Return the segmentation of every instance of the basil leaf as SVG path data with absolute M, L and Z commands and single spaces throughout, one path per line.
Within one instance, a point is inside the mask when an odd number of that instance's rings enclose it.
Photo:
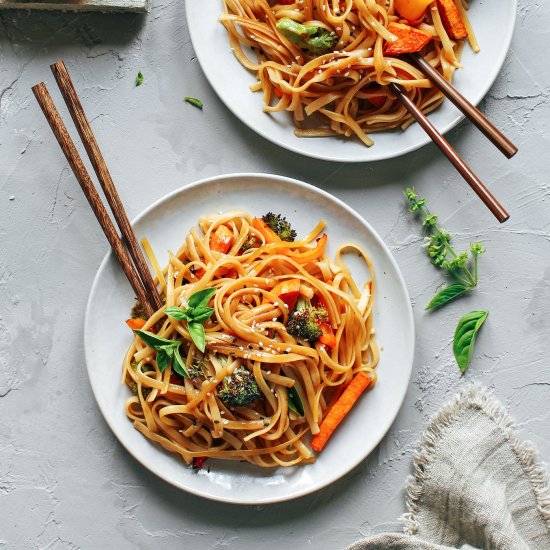
M 446 304 L 457 298 L 472 288 L 462 284 L 456 283 L 446 287 L 436 294 L 425 308 L 426 310 L 430 310 L 435 309 L 441 307 Z
M 300 416 L 304 416 L 304 409 L 303 404 L 299 395 L 295 387 L 287 388 L 288 400 L 288 408 L 290 409 Z
M 176 320 L 184 320 L 188 321 L 192 318 L 189 314 L 189 310 L 183 310 L 181 307 L 173 306 L 166 309 L 165 312 L 166 315 Z
M 473 354 L 474 346 L 478 332 L 485 321 L 489 313 L 488 311 L 472 311 L 462 317 L 459 321 L 454 335 L 453 350 L 457 363 L 463 374 L 467 371 Z
M 169 353 L 166 349 L 162 349 L 158 351 L 157 350 L 156 359 L 157 365 L 160 372 L 162 372 L 169 366 L 171 362 L 171 358 Z M 169 348 L 172 349 L 174 348 Z
M 214 288 L 207 288 L 193 294 L 189 299 L 188 304 L 189 308 L 197 308 L 200 306 L 207 306 L 210 299 L 214 294 L 217 290 Z
M 196 346 L 201 352 L 205 352 L 206 341 L 205 336 L 205 330 L 203 325 L 199 322 L 192 321 L 188 323 L 188 329 L 191 337 Z
M 159 349 L 166 346 L 173 346 L 175 342 L 174 340 L 165 339 L 147 331 L 137 330 L 132 331 L 139 336 L 145 343 L 149 347 L 155 350 Z
M 196 107 L 200 109 L 202 109 L 204 104 L 203 103 L 201 100 L 191 97 L 187 96 L 183 99 L 187 102 Z
M 173 348 L 172 365 L 174 371 L 184 377 L 190 378 L 189 372 L 188 372 L 179 350 L 179 346 Z
M 144 77 L 141 71 L 139 71 L 136 78 L 135 85 L 136 87 L 141 85 L 143 83 Z
M 214 312 L 213 308 L 202 306 L 194 308 L 190 308 L 187 312 L 188 316 L 189 316 L 190 320 L 203 323 L 209 319 Z

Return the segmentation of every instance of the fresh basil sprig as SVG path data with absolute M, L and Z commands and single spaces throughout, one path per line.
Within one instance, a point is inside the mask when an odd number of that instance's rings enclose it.
M 144 342 L 149 347 L 156 351 L 156 363 L 161 373 L 171 364 L 174 371 L 182 376 L 189 378 L 189 374 L 180 353 L 179 348 L 181 344 L 180 340 L 172 340 L 160 337 L 148 331 L 134 330 L 134 333 L 138 335 Z
M 290 409 L 300 416 L 304 416 L 304 409 L 303 404 L 299 395 L 296 388 L 292 387 L 287 389 L 288 401 L 288 408 Z
M 478 256 L 486 251 L 481 242 L 470 243 L 470 251 L 457 253 L 451 245 L 451 236 L 447 231 L 438 226 L 438 217 L 432 214 L 426 206 L 426 200 L 417 196 L 413 188 L 407 188 L 404 193 L 409 203 L 411 212 L 423 215 L 423 224 L 428 234 L 426 241 L 426 251 L 433 264 L 446 271 L 455 279 L 455 283 L 444 288 L 434 296 L 426 307 L 427 310 L 435 309 L 443 306 L 476 287 L 478 283 Z
M 195 293 L 189 298 L 186 308 L 174 306 L 170 307 L 165 310 L 166 315 L 176 320 L 182 321 L 186 321 L 190 336 L 198 349 L 202 352 L 205 352 L 206 342 L 206 336 L 203 324 L 210 318 L 214 311 L 214 309 L 206 306 L 216 291 L 216 288 L 207 288 Z
M 453 350 L 457 363 L 463 374 L 467 371 L 473 354 L 474 346 L 479 330 L 485 321 L 489 313 L 488 311 L 472 311 L 462 317 L 459 321 L 454 335 Z

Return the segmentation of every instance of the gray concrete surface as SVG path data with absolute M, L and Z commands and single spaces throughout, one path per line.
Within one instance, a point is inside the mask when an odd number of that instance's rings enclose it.
M 362 536 L 398 527 L 397 519 L 404 510 L 403 487 L 415 445 L 429 417 L 458 390 L 474 380 L 491 387 L 517 420 L 522 436 L 537 443 L 542 459 L 550 459 L 549 393 L 550 309 L 550 186 L 549 178 L 550 120 L 548 54 L 549 2 L 521 0 L 513 46 L 500 77 L 481 107 L 519 144 L 521 153 L 508 162 L 470 125 L 460 125 L 449 138 L 512 212 L 511 220 L 500 228 L 431 145 L 396 161 L 350 166 L 308 160 L 275 147 L 256 136 L 227 111 L 205 81 L 189 41 L 182 1 L 158 1 L 149 16 L 53 14 L 2 12 L 0 20 L 0 548 L 13 549 L 259 549 L 294 548 L 339 549 Z M 402 411 L 387 437 L 367 460 L 344 479 L 324 491 L 290 503 L 273 506 L 242 508 L 212 503 L 175 490 L 142 469 L 115 440 L 98 411 L 85 372 L 83 348 L 83 315 L 90 286 L 107 245 L 31 94 L 31 86 L 42 80 L 53 83 L 48 65 L 60 57 L 68 63 L 131 217 L 165 193 L 199 178 L 234 171 L 269 171 L 309 181 L 350 203 L 372 223 L 392 249 L 403 272 L 415 306 L 417 348 L 413 376 Z M 429 264 L 419 246 L 418 226 L 406 212 L 400 192 L 406 184 L 414 184 L 464 247 L 471 240 L 484 239 L 489 252 L 481 260 L 481 286 L 473 295 L 430 316 L 422 308 L 443 279 Z M 451 334 L 462 311 L 487 307 L 491 311 L 468 375 L 462 379 L 452 359 Z M 185 94 L 202 98 L 206 106 L 203 113 L 181 102 Z M 133 88 L 137 70 L 144 71 L 144 85 Z

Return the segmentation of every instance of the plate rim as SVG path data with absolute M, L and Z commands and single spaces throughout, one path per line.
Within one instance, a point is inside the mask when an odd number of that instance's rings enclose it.
M 196 50 L 196 35 L 189 23 L 190 6 L 193 0 L 188 0 L 185 4 L 186 24 L 194 51 L 202 72 L 219 99 L 230 112 L 241 122 L 258 135 L 281 148 L 306 157 L 333 162 L 348 163 L 363 163 L 374 162 L 396 158 L 418 150 L 432 142 L 431 138 L 425 133 L 419 142 L 394 153 L 380 154 L 375 153 L 368 159 L 358 156 L 342 158 L 337 156 L 325 155 L 305 151 L 289 142 L 282 142 L 272 138 L 269 132 L 256 127 L 238 115 L 232 106 L 227 102 L 216 84 L 211 78 L 210 72 L 206 70 L 202 54 Z M 513 6 L 513 15 L 508 24 L 504 34 L 504 47 L 497 58 L 489 77 L 477 96 L 470 101 L 477 107 L 494 84 L 501 71 L 510 48 L 517 21 L 518 0 L 508 0 Z M 457 115 L 443 128 L 437 128 L 443 136 L 453 129 L 467 117 L 457 109 Z M 243 71 L 247 70 L 243 66 Z
M 287 495 L 263 499 L 240 501 L 227 497 L 209 494 L 186 486 L 180 482 L 173 480 L 141 459 L 135 451 L 120 438 L 113 422 L 109 418 L 108 413 L 103 407 L 97 393 L 99 389 L 94 383 L 92 375 L 92 356 L 90 336 L 91 312 L 96 291 L 102 274 L 113 257 L 113 253 L 110 249 L 103 258 L 95 274 L 88 296 L 84 318 L 84 330 L 83 334 L 85 359 L 88 378 L 96 404 L 109 428 L 121 446 L 138 462 L 147 470 L 173 487 L 202 498 L 213 501 L 244 506 L 251 505 L 264 505 L 290 501 L 321 490 L 334 483 L 348 474 L 367 458 L 387 435 L 403 406 L 412 375 L 416 344 L 416 331 L 413 310 L 409 292 L 402 273 L 392 252 L 375 229 L 360 214 L 339 198 L 311 184 L 292 178 L 268 173 L 238 172 L 217 175 L 201 179 L 183 185 L 155 200 L 131 220 L 132 227 L 160 206 L 187 190 L 221 180 L 253 179 L 258 178 L 277 181 L 296 186 L 318 194 L 341 207 L 365 226 L 379 246 L 386 252 L 388 259 L 395 271 L 398 284 L 406 299 L 407 324 L 410 329 L 410 347 L 407 368 L 407 382 L 398 398 L 400 405 L 387 423 L 387 428 L 364 456 L 349 464 L 335 475 L 326 477 L 319 484 L 295 491 Z

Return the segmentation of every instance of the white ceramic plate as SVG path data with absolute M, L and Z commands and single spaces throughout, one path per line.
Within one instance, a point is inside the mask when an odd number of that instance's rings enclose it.
M 152 443 L 134 429 L 124 412 L 124 404 L 129 395 L 128 389 L 120 384 L 122 358 L 131 341 L 131 335 L 124 322 L 134 301 L 134 295 L 113 255 L 109 253 L 102 262 L 93 284 L 87 307 L 85 325 L 85 350 L 90 381 L 99 406 L 109 426 L 128 451 L 147 468 L 174 486 L 211 499 L 244 504 L 266 503 L 288 500 L 322 488 L 346 474 L 372 451 L 389 429 L 404 399 L 411 372 L 414 347 L 414 325 L 408 293 L 398 268 L 390 252 L 376 233 L 360 216 L 339 200 L 310 185 L 282 177 L 262 174 L 238 174 L 208 179 L 189 185 L 156 202 L 137 218 L 133 224 L 138 237 L 147 236 L 162 263 L 166 261 L 165 250 L 176 250 L 200 215 L 243 208 L 255 215 L 264 215 L 266 208 L 286 215 L 300 234 L 306 234 L 319 219 L 326 219 L 329 238 L 328 253 L 332 255 L 339 244 L 352 241 L 365 247 L 373 260 L 377 277 L 375 312 L 375 326 L 379 343 L 383 349 L 379 366 L 379 382 L 358 404 L 340 427 L 315 463 L 287 469 L 264 469 L 247 464 L 209 460 L 209 470 L 193 471 L 178 458 Z M 359 285 L 366 268 L 350 264 Z
M 195 52 L 205 75 L 220 98 L 237 117 L 252 129 L 270 141 L 287 149 L 311 157 L 342 162 L 362 162 L 392 158 L 417 149 L 431 141 L 418 125 L 413 125 L 404 132 L 396 131 L 371 134 L 376 144 L 368 149 L 357 140 L 350 140 L 338 137 L 324 138 L 297 138 L 294 134 L 294 128 L 289 112 L 267 114 L 262 112 L 263 100 L 261 94 L 250 92 L 249 86 L 256 81 L 255 76 L 244 69 L 232 54 L 225 29 L 218 21 L 222 5 L 221 0 L 186 0 L 186 9 L 188 26 Z M 485 95 L 497 77 L 509 48 L 515 23 L 517 0 L 471 0 L 470 17 L 479 40 L 482 51 L 476 56 L 466 44 L 463 58 L 464 70 L 457 71 L 454 84 L 465 97 L 477 105 Z M 444 133 L 451 129 L 465 117 L 448 101 L 429 117 L 438 129 Z

